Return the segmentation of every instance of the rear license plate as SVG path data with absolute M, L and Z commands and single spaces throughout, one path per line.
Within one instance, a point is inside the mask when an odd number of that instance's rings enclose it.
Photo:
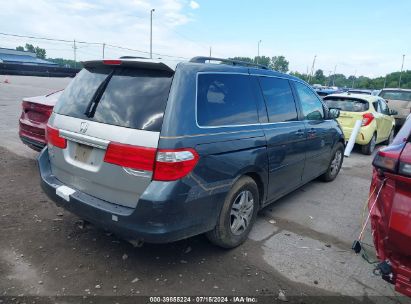
M 93 148 L 93 147 L 81 144 L 77 144 L 77 145 L 74 158 L 76 160 L 83 163 L 87 163 L 92 152 Z

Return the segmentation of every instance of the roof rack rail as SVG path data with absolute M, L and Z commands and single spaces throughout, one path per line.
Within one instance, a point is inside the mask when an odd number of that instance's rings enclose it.
M 118 59 L 151 59 L 147 57 L 135 56 L 122 56 Z
M 244 61 L 228 59 L 219 58 L 213 57 L 200 56 L 196 57 L 193 57 L 193 58 L 189 60 L 189 62 L 198 63 L 204 63 L 207 61 L 219 61 L 225 63 L 229 63 L 233 65 L 234 66 L 238 65 L 239 66 L 251 66 L 260 68 L 265 69 L 269 69 L 267 66 L 259 64 L 252 63 Z

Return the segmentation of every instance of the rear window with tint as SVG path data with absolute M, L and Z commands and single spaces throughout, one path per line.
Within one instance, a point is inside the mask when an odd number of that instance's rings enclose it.
M 254 92 L 255 88 L 248 75 L 234 74 L 198 74 L 197 105 L 197 121 L 200 126 L 222 126 L 248 124 L 258 123 L 256 100 Z
M 396 91 L 392 90 L 394 91 L 380 91 L 382 92 L 378 95 L 384 99 L 399 100 L 411 101 L 411 92 L 403 91 Z
M 355 112 L 363 112 L 368 110 L 369 108 L 369 103 L 365 101 L 356 99 L 342 98 L 326 98 L 324 101 L 326 104 L 328 108 L 338 108 L 342 111 Z
M 68 86 L 61 95 L 54 109 L 55 113 L 74 117 L 118 126 L 151 131 L 160 131 L 162 124 L 164 112 L 170 89 L 172 80 L 172 73 L 163 71 L 130 68 L 116 67 L 97 67 L 95 68 L 86 68 L 81 71 Z M 93 116 L 89 117 L 85 114 L 88 106 L 100 85 L 105 81 L 112 72 L 112 76 L 107 85 L 98 103 L 95 108 L 95 112 Z

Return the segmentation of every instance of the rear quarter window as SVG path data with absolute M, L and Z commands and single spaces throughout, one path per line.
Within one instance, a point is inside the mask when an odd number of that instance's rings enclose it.
M 252 92 L 255 88 L 248 75 L 236 74 L 216 74 L 198 74 L 197 93 L 197 122 L 199 126 L 228 126 L 258 123 L 257 107 L 256 102 L 256 92 Z

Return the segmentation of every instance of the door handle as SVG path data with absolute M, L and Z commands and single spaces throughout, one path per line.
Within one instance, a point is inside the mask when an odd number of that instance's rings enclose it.
M 316 130 L 313 128 L 310 129 L 306 132 L 309 134 L 316 134 Z
M 304 136 L 304 131 L 300 129 L 301 130 L 296 131 L 295 134 L 295 135 L 300 136 L 298 137 Z

